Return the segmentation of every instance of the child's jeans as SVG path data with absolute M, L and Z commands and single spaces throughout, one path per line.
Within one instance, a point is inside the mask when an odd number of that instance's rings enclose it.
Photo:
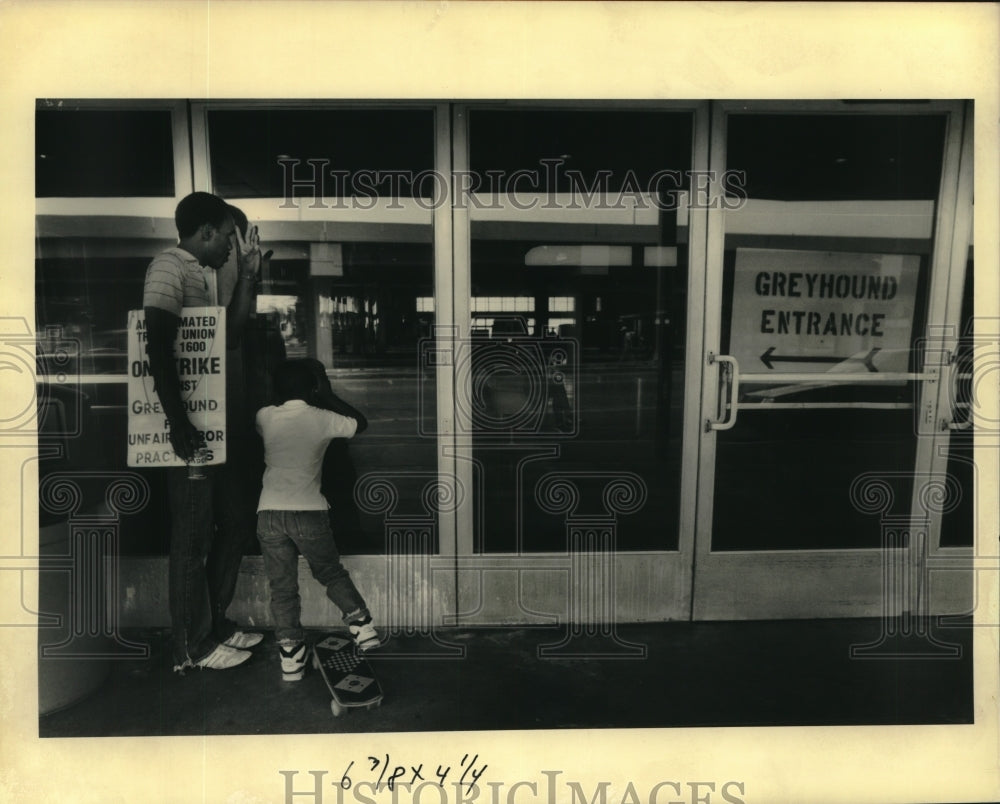
M 306 559 L 316 580 L 325 586 L 327 596 L 342 612 L 346 623 L 369 617 L 366 604 L 342 564 L 334 541 L 327 511 L 297 511 L 265 510 L 258 513 L 257 534 L 261 547 L 265 571 L 269 579 L 271 597 L 270 606 L 276 629 L 276 640 L 280 643 L 300 642 L 305 636 L 300 621 L 301 604 L 298 589 L 298 553 Z

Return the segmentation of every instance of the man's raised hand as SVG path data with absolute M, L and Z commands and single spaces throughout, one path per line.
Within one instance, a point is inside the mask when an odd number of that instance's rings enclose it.
M 238 261 L 240 274 L 248 278 L 257 276 L 261 263 L 261 258 L 258 227 L 252 224 L 247 227 L 247 233 L 245 239 L 238 226 L 235 231 L 238 255 Z

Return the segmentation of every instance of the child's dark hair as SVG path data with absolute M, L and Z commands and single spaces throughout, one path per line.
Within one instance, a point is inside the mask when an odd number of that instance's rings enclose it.
M 318 362 L 307 359 L 289 359 L 279 364 L 275 371 L 274 380 L 275 403 L 280 405 L 287 401 L 297 399 L 312 403 L 316 400 L 319 390 L 319 383 L 313 363 Z
M 242 236 L 246 237 L 249 223 L 246 214 L 239 208 L 232 205 L 228 205 L 229 210 L 234 221 L 234 225 L 238 228 Z

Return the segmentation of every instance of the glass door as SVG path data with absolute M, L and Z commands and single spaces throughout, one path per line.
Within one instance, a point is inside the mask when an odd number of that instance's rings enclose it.
M 688 618 L 693 497 L 697 418 L 697 380 L 700 328 L 692 325 L 689 309 L 699 309 L 704 259 L 704 211 L 690 201 L 707 166 L 707 104 L 683 106 L 479 105 L 455 110 L 456 159 L 455 286 L 456 473 L 472 493 L 458 512 L 460 622 L 512 621 L 546 623 L 565 620 L 605 635 L 615 622 Z
M 885 613 L 889 588 L 907 588 L 890 607 L 894 611 L 927 605 L 925 577 L 912 574 L 925 562 L 955 482 L 931 460 L 942 414 L 939 392 L 947 364 L 943 331 L 959 327 L 957 306 L 966 260 L 952 255 L 956 214 L 971 215 L 970 200 L 959 196 L 958 182 L 963 126 L 961 104 L 806 104 L 719 104 L 713 114 L 711 164 L 730 184 L 714 184 L 718 202 L 709 214 L 704 407 L 692 616 L 698 619 L 871 616 Z
M 244 361 L 249 391 L 266 399 L 269 365 L 283 358 L 309 357 L 322 363 L 335 393 L 365 414 L 370 426 L 363 436 L 349 442 L 335 440 L 326 451 L 322 488 L 330 504 L 331 524 L 340 551 L 352 573 L 364 580 L 367 599 L 391 634 L 401 629 L 425 629 L 454 611 L 454 532 L 450 509 L 440 501 L 450 497 L 454 474 L 440 445 L 448 434 L 437 423 L 451 419 L 450 375 L 444 366 L 422 359 L 434 346 L 438 325 L 451 319 L 451 215 L 443 187 L 450 172 L 450 116 L 446 105 L 414 104 L 216 102 L 194 104 L 196 186 L 215 191 L 240 208 L 260 227 L 261 239 L 273 253 L 263 270 L 254 317 L 256 352 Z M 218 277 L 223 298 L 236 279 L 223 273 Z M 314 612 L 329 613 L 331 604 L 322 597 L 312 602 Z

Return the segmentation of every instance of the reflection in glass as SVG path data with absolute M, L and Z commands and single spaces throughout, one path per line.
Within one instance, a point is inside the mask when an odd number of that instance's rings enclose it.
M 920 371 L 919 341 L 925 328 L 935 199 L 939 187 L 944 145 L 944 117 L 937 115 L 857 115 L 733 114 L 728 117 L 727 168 L 746 171 L 747 207 L 728 216 L 723 271 L 721 350 L 728 354 L 741 353 L 737 425 L 717 436 L 712 550 L 765 550 L 879 548 L 881 541 L 880 518 L 851 506 L 851 483 L 864 472 L 883 476 L 894 500 L 893 516 L 909 512 L 916 447 L 914 413 L 917 384 L 904 380 L 870 383 L 835 382 L 839 372 L 877 379 L 881 373 Z M 817 328 L 793 334 L 794 316 L 816 315 Z M 810 380 L 769 381 L 767 375 L 806 372 Z M 750 280 L 739 271 L 751 263 L 755 266 Z M 837 281 L 852 291 L 838 296 Z M 833 285 L 824 298 L 821 282 Z M 755 321 L 740 315 L 752 309 Z M 799 284 L 792 294 L 793 274 Z M 870 325 L 880 315 L 877 331 Z
M 36 197 L 171 197 L 175 195 L 171 112 L 167 110 L 106 109 L 73 108 L 70 102 L 60 102 L 60 108 L 39 108 L 36 114 L 36 152 L 35 157 Z
M 470 116 L 470 164 L 482 187 L 505 212 L 472 222 L 471 348 L 467 383 L 473 428 L 471 459 L 477 489 L 474 550 L 490 553 L 567 551 L 567 513 L 555 513 L 537 496 L 552 474 L 571 478 L 581 497 L 570 516 L 598 521 L 610 514 L 603 493 L 610 478 L 637 475 L 647 490 L 644 504 L 616 522 L 617 550 L 677 550 L 687 286 L 686 225 L 652 179 L 658 174 L 671 177 L 670 190 L 687 189 L 691 154 L 691 120 L 687 114 L 637 111 L 473 110 Z M 517 196 L 522 208 L 534 197 L 541 202 L 528 212 L 505 199 L 503 178 L 532 171 L 536 195 Z M 634 190 L 633 201 L 646 209 L 641 216 L 620 222 L 619 192 Z M 598 190 L 586 198 L 580 194 L 561 210 L 555 194 L 583 189 Z
M 424 474 L 437 471 L 433 367 L 421 366 L 420 343 L 432 336 L 434 321 L 433 249 L 429 243 L 344 242 L 278 244 L 257 300 L 257 313 L 273 322 L 289 357 L 309 356 L 323 361 L 335 392 L 366 415 L 371 426 L 360 438 L 332 446 L 324 465 L 324 488 L 330 500 L 338 546 L 346 553 L 381 553 L 385 547 L 382 519 L 360 512 L 353 495 L 355 480 L 369 473 L 389 473 L 401 499 L 400 516 L 419 503 Z M 309 253 L 309 259 L 287 258 L 298 253 Z
M 212 177 L 215 192 L 227 198 L 285 198 L 289 182 L 299 183 L 292 195 L 312 198 L 314 190 L 310 183 L 313 178 L 321 189 L 317 196 L 328 198 L 331 205 L 340 197 L 428 197 L 434 190 L 434 182 L 426 176 L 433 168 L 433 138 L 432 111 L 424 109 L 298 109 L 262 108 L 258 109 L 211 109 L 208 114 Z

